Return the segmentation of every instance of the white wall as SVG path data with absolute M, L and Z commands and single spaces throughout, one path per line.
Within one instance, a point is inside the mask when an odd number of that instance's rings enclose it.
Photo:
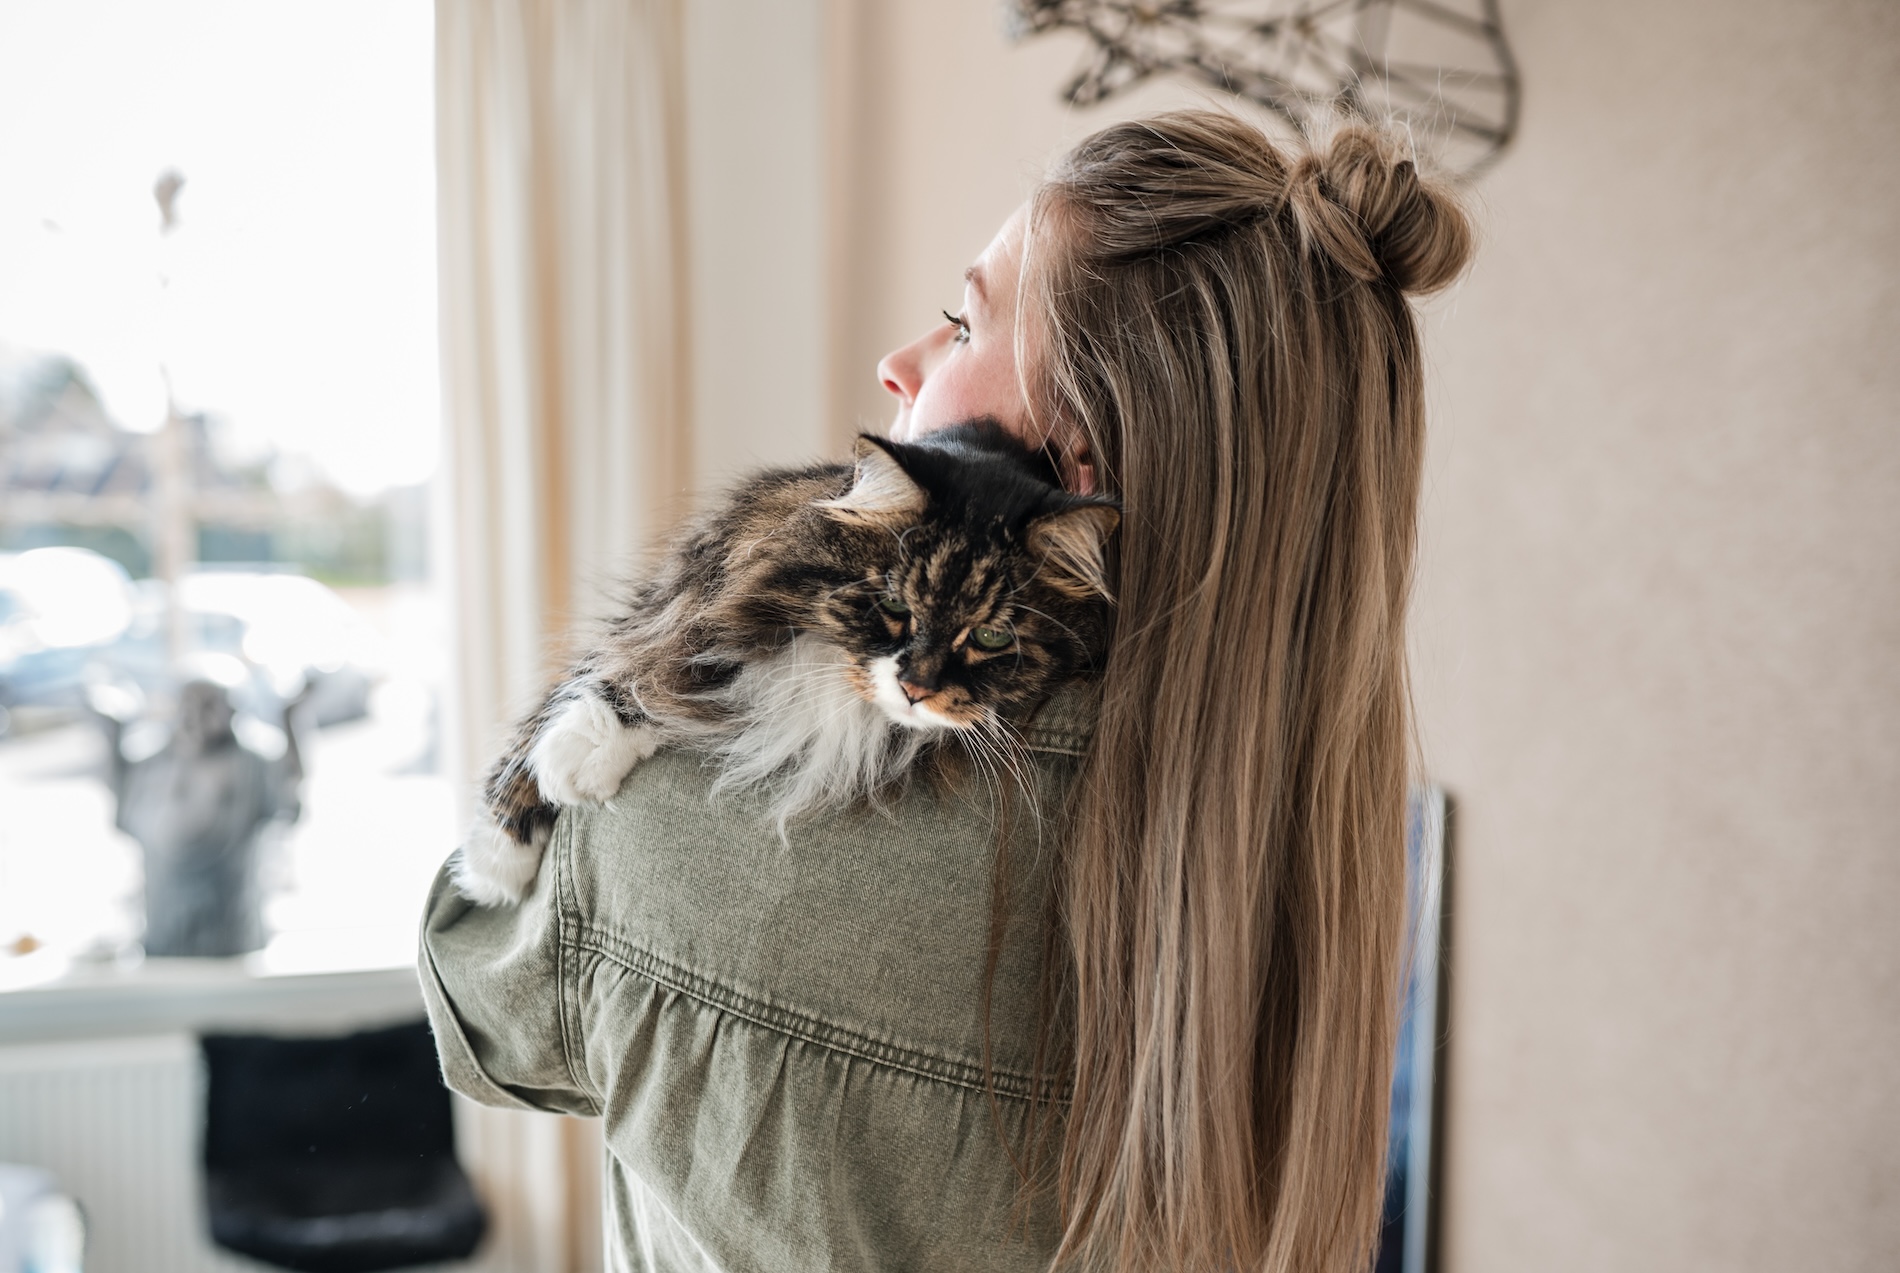
M 823 112 L 823 0 L 686 0 L 685 15 L 688 195 L 691 285 L 695 485 L 703 491 L 760 465 L 808 460 L 830 443 L 826 380 L 830 352 L 825 325 L 825 122 Z

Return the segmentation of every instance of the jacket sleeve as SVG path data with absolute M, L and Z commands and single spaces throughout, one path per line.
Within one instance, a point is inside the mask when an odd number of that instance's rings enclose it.
M 550 842 L 535 889 L 519 906 L 489 908 L 476 906 L 454 889 L 447 862 L 437 874 L 423 914 L 418 971 L 446 1082 L 451 1088 L 483 1104 L 595 1117 L 601 1102 L 569 1048 L 577 1004 L 561 936 L 562 918 L 554 861 L 558 844 Z M 554 829 L 554 840 L 566 838 L 565 820 Z

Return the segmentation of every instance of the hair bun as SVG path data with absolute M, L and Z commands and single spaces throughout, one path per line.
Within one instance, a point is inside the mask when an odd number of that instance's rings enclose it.
M 1469 222 L 1456 197 L 1440 181 L 1423 177 L 1394 137 L 1364 125 L 1346 125 L 1299 159 L 1291 176 L 1290 200 L 1306 237 L 1353 274 L 1368 281 L 1383 277 L 1405 293 L 1420 294 L 1436 291 L 1454 280 L 1471 257 L 1472 237 Z

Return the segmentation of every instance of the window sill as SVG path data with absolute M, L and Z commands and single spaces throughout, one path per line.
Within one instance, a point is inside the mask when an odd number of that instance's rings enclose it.
M 121 963 L 81 963 L 51 950 L 0 961 L 0 1045 L 209 1030 L 321 1033 L 354 1029 L 423 1015 L 423 1006 L 414 966 L 415 934 L 406 928 L 299 932 L 281 935 L 259 952 L 231 959 L 150 959 Z

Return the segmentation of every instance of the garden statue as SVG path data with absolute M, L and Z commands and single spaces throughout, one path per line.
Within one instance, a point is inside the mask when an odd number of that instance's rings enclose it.
M 149 757 L 132 761 L 123 754 L 123 720 L 106 715 L 111 783 L 118 804 L 117 825 L 142 845 L 145 883 L 145 951 L 148 956 L 232 956 L 260 948 L 264 942 L 258 870 L 260 834 L 274 819 L 294 820 L 299 814 L 300 757 L 287 708 L 282 754 L 274 757 L 242 737 L 228 690 L 210 679 L 193 679 L 182 685 L 169 741 Z

